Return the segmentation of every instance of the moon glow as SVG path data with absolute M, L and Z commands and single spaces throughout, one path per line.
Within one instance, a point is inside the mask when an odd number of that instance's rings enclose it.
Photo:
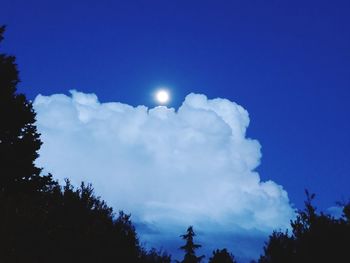
M 162 104 L 166 104 L 169 101 L 170 97 L 169 92 L 165 90 L 159 90 L 156 92 L 156 96 L 155 96 L 158 103 Z

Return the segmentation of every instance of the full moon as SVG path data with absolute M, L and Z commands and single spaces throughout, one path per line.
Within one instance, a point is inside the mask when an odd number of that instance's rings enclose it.
M 165 104 L 169 101 L 170 97 L 169 92 L 165 90 L 160 90 L 156 92 L 156 100 L 161 104 Z

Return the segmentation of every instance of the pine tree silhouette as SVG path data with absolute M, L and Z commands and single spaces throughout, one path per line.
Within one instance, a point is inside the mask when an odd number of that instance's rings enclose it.
M 195 244 L 193 239 L 195 235 L 192 225 L 187 229 L 186 234 L 179 236 L 184 240 L 186 241 L 185 245 L 180 247 L 180 249 L 184 250 L 185 253 L 184 258 L 181 262 L 182 263 L 196 263 L 201 262 L 201 261 L 204 257 L 205 256 L 201 256 L 197 257 L 194 251 L 202 246 L 198 244 Z

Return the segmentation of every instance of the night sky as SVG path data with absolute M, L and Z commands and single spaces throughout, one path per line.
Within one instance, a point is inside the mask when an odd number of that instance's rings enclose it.
M 21 78 L 20 90 L 32 100 L 39 94 L 48 96 L 61 93 L 68 95 L 71 89 L 86 93 L 95 93 L 100 102 L 120 102 L 134 106 L 141 105 L 151 108 L 157 106 L 152 96 L 157 87 L 167 87 L 171 92 L 171 101 L 168 106 L 178 109 L 189 93 L 205 94 L 209 99 L 225 98 L 242 106 L 249 112 L 250 123 L 247 132 L 247 137 L 258 140 L 262 147 L 261 163 L 257 170 L 262 181 L 270 180 L 283 187 L 288 194 L 291 205 L 302 209 L 305 187 L 317 195 L 316 204 L 322 211 L 334 206 L 336 201 L 349 198 L 350 115 L 350 1 L 344 1 L 198 1 L 88 1 L 30 1 L 6 0 L 0 2 L 0 24 L 7 24 L 7 29 L 1 50 L 16 56 Z

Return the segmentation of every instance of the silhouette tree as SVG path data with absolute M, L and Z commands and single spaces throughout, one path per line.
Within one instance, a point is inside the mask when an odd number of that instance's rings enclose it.
M 20 262 L 21 252 L 25 255 L 33 247 L 40 235 L 41 220 L 45 205 L 43 192 L 47 191 L 55 185 L 50 176 L 40 177 L 41 169 L 36 167 L 34 162 L 37 157 L 41 142 L 35 124 L 35 113 L 30 102 L 26 98 L 23 94 L 17 94 L 17 85 L 19 81 L 17 66 L 15 62 L 15 57 L 4 54 L 0 54 L 0 211 L 1 215 L 0 220 L 0 262 Z M 0 29 L 0 42 L 2 41 L 5 28 L 3 25 Z
M 193 239 L 195 235 L 192 225 L 187 229 L 186 234 L 179 236 L 186 241 L 185 245 L 180 247 L 180 249 L 184 250 L 185 253 L 184 258 L 181 262 L 182 263 L 194 263 L 201 262 L 201 261 L 204 257 L 205 256 L 201 256 L 197 257 L 194 251 L 202 246 L 198 244 L 195 244 Z
M 315 196 L 306 191 L 306 198 L 304 210 L 299 211 L 296 219 L 291 222 L 292 231 L 292 235 L 288 237 L 287 233 L 278 232 L 274 232 L 270 238 L 264 249 L 264 255 L 261 256 L 259 261 L 260 263 L 283 262 L 303 263 L 310 262 L 346 262 L 350 260 L 349 252 L 350 236 L 350 228 L 349 219 L 347 215 L 350 204 L 343 205 L 343 210 L 344 216 L 338 219 L 323 213 L 317 213 L 317 209 L 312 203 Z
M 57 248 L 66 252 L 56 256 L 55 262 L 107 262 L 111 261 L 120 262 L 139 262 L 141 250 L 135 229 L 130 220 L 130 216 L 120 212 L 118 217 L 115 218 L 112 208 L 108 207 L 104 201 L 94 195 L 91 185 L 81 184 L 80 188 L 75 190 L 67 179 L 64 187 L 57 186 L 54 190 L 54 194 L 49 194 L 52 199 L 48 208 L 48 216 L 45 223 L 47 234 L 47 241 L 43 245 L 47 253 L 45 257 L 46 262 L 51 261 L 50 258 L 52 254 L 57 254 Z
M 294 256 L 295 250 L 295 246 L 293 238 L 288 236 L 288 232 L 285 233 L 281 232 L 274 231 L 270 237 L 269 236 L 269 241 L 264 248 L 264 251 L 265 255 L 260 257 L 259 262 L 262 263 L 281 263 L 279 262 L 289 263 L 294 262 L 295 254 Z
M 209 260 L 209 263 L 236 263 L 234 256 L 230 253 L 228 252 L 226 248 L 221 250 L 218 249 L 214 251 L 212 256 Z
M 17 94 L 17 85 L 19 81 L 17 66 L 15 62 L 15 57 L 4 54 L 0 54 L 0 192 L 16 191 L 20 191 L 30 186 L 35 188 L 35 190 L 39 190 L 50 181 L 50 177 L 39 177 L 41 169 L 35 166 L 34 162 L 38 155 L 41 143 L 35 124 L 35 113 L 30 102 L 26 98 L 23 94 Z M 0 42 L 2 41 L 5 28 L 3 25 L 0 29 Z

